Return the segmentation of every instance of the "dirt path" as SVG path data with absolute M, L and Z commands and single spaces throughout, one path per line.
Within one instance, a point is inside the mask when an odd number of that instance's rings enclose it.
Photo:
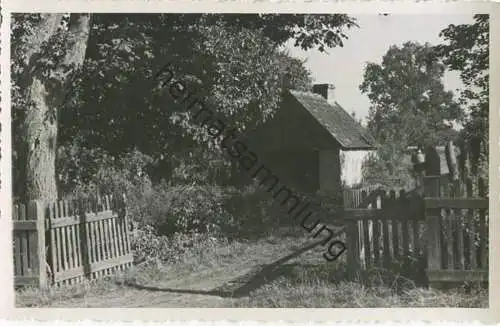
M 312 249 L 318 249 L 316 243 L 309 242 L 300 244 L 295 243 L 269 243 L 247 248 L 240 259 L 209 268 L 202 267 L 193 271 L 179 271 L 170 275 L 168 271 L 165 271 L 165 277 L 160 277 L 160 281 L 153 281 L 142 284 L 134 283 L 116 287 L 105 293 L 94 293 L 90 291 L 79 297 L 67 298 L 53 301 L 49 306 L 54 307 L 125 307 L 230 307 L 235 300 L 248 295 L 251 291 L 274 278 L 273 270 L 278 266 L 299 256 Z

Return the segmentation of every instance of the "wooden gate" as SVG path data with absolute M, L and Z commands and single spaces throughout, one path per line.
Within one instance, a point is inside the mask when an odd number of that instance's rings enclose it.
M 425 201 L 428 244 L 428 261 L 427 274 L 430 283 L 477 281 L 488 282 L 488 224 L 488 200 L 483 179 L 478 179 L 476 185 L 469 178 L 465 183 L 455 182 L 451 184 L 440 184 L 440 177 L 425 177 L 425 188 L 426 196 Z
M 361 202 L 366 208 L 346 208 L 344 212 L 344 219 L 347 226 L 348 240 L 348 262 L 350 269 L 355 272 L 360 269 L 367 269 L 378 267 L 390 269 L 394 267 L 394 263 L 405 263 L 422 261 L 424 255 L 423 230 L 425 223 L 422 201 L 418 196 L 411 196 L 404 191 L 397 192 L 393 190 L 389 191 L 379 189 L 369 194 L 363 192 Z
M 343 214 L 344 221 L 347 226 L 348 244 L 348 266 L 355 274 L 359 269 L 377 267 L 391 268 L 396 263 L 404 264 L 412 261 L 423 262 L 417 265 L 427 277 L 431 285 L 444 282 L 488 281 L 488 200 L 483 179 L 477 179 L 477 187 L 469 178 L 465 182 L 443 183 L 441 176 L 424 178 L 424 188 L 409 193 L 392 191 L 376 190 L 370 194 L 363 192 L 359 201 L 362 208 L 345 208 Z
M 27 204 L 14 205 L 13 210 L 14 273 L 16 286 L 25 285 L 37 285 L 42 287 L 48 285 L 61 285 L 81 282 L 84 278 L 93 279 L 108 275 L 114 272 L 131 266 L 133 260 L 127 228 L 127 219 L 124 200 L 115 200 L 111 197 L 104 197 L 78 201 L 74 200 L 60 201 L 54 203 L 44 204 L 39 201 L 33 201 Z

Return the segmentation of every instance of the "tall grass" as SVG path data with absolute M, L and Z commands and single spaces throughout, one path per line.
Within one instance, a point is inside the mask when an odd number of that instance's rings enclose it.
M 160 260 L 150 260 L 135 266 L 125 273 L 97 281 L 90 281 L 83 284 L 43 290 L 29 288 L 18 291 L 16 297 L 17 306 L 28 307 L 229 307 L 263 307 L 274 308 L 297 307 L 330 308 L 391 307 L 452 307 L 483 308 L 488 307 L 488 290 L 476 284 L 459 286 L 445 291 L 423 287 L 400 274 L 381 269 L 374 269 L 362 272 L 359 281 L 351 282 L 346 279 L 347 269 L 343 260 L 333 263 L 326 263 L 321 256 L 321 248 L 306 253 L 273 269 L 262 284 L 240 297 L 206 295 L 162 292 L 162 288 L 195 289 L 201 287 L 208 289 L 223 288 L 225 284 L 233 284 L 236 276 L 240 277 L 250 270 L 257 271 L 263 266 L 289 254 L 308 241 L 307 237 L 287 236 L 280 235 L 256 241 L 215 242 L 207 239 L 199 242 L 182 253 L 176 261 L 164 262 Z M 157 290 L 141 289 L 141 286 L 161 289 Z

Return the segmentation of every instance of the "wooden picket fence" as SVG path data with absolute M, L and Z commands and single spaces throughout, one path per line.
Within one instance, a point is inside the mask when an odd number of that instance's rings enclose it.
M 425 220 L 420 199 L 402 190 L 398 192 L 394 190 L 387 191 L 378 189 L 369 194 L 366 190 L 362 192 L 360 200 L 363 207 L 346 209 L 344 213 L 344 219 L 347 225 L 348 241 L 348 263 L 351 269 L 355 271 L 362 268 L 367 269 L 375 267 L 380 267 L 390 269 L 395 262 L 421 261 L 424 254 L 424 247 L 422 234 Z
M 353 208 L 346 207 L 343 213 L 347 231 L 348 247 L 348 263 L 351 270 L 358 271 L 363 268 L 382 267 L 390 269 L 396 264 L 409 265 L 413 261 L 426 276 L 430 284 L 449 282 L 476 281 L 488 281 L 488 200 L 483 179 L 478 179 L 476 185 L 469 178 L 465 182 L 443 183 L 441 177 L 425 177 L 425 188 L 420 192 L 414 191 L 410 192 L 378 189 L 371 192 L 363 191 L 358 201 L 360 206 Z
M 27 204 L 18 204 L 13 206 L 14 273 L 16 286 L 33 285 L 43 287 L 49 285 L 61 285 L 77 283 L 85 279 L 93 279 L 102 277 L 131 266 L 133 261 L 127 229 L 127 219 L 124 200 L 115 200 L 110 196 L 85 200 L 68 200 L 45 204 L 40 201 L 32 201 Z
M 425 201 L 428 242 L 428 258 L 427 275 L 430 283 L 436 283 L 470 281 L 488 281 L 489 221 L 488 212 L 489 203 L 484 180 L 479 178 L 476 183 L 469 179 L 464 182 L 457 181 L 449 184 L 440 183 L 439 178 L 427 177 L 426 184 L 426 196 Z
M 362 202 L 366 199 L 366 195 L 383 188 L 379 185 L 369 185 L 354 189 L 343 189 L 343 203 L 344 207 L 349 208 L 359 208 L 363 206 Z

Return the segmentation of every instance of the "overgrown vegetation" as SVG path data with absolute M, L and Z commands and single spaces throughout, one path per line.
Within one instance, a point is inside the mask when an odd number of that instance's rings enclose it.
M 111 307 L 215 307 L 255 307 L 278 308 L 292 307 L 315 308 L 422 307 L 488 307 L 488 294 L 485 288 L 477 284 L 469 284 L 446 291 L 425 288 L 398 270 L 371 269 L 362 273 L 360 282 L 346 282 L 347 265 L 344 259 L 335 264 L 323 262 L 320 251 L 308 252 L 274 269 L 266 277 L 266 282 L 250 287 L 248 294 L 240 297 L 223 291 L 231 284 L 231 280 L 241 279 L 242 274 L 282 257 L 294 250 L 305 239 L 281 234 L 252 242 L 220 242 L 205 238 L 176 256 L 176 260 L 165 263 L 154 261 L 145 262 L 120 275 L 105 280 L 93 281 L 84 284 L 44 290 L 26 289 L 16 295 L 17 306 L 30 307 L 100 307 L 104 302 Z M 249 280 L 236 283 L 242 286 Z M 183 292 L 189 287 L 192 291 Z
M 440 33 L 444 43 L 436 46 L 428 44 L 406 43 L 401 46 L 392 46 L 383 57 L 381 64 L 369 63 L 365 68 L 364 79 L 359 89 L 369 97 L 371 104 L 367 126 L 381 146 L 364 164 L 364 177 L 366 181 L 384 184 L 395 187 L 409 187 L 413 178 L 408 146 L 428 146 L 445 145 L 447 141 L 454 141 L 461 149 L 463 157 L 469 157 L 469 166 L 465 173 L 469 176 L 488 178 L 488 146 L 489 74 L 488 70 L 489 50 L 489 15 L 475 15 L 473 24 L 451 25 Z M 442 79 L 446 69 L 458 71 L 465 87 L 458 95 L 444 89 Z
M 302 62 L 280 49 L 290 39 L 303 49 L 324 50 L 344 45 L 348 31 L 356 26 L 355 19 L 346 15 L 221 15 L 215 14 L 145 15 L 80 15 L 24 14 L 14 16 L 12 37 L 13 115 L 13 171 L 15 200 L 25 201 L 43 196 L 47 199 L 125 194 L 128 214 L 133 225 L 132 246 L 137 266 L 126 274 L 113 279 L 61 289 L 23 290 L 17 299 L 22 306 L 45 306 L 74 302 L 99 305 L 96 295 L 105 296 L 106 292 L 127 293 L 127 283 L 144 285 L 182 277 L 186 273 L 207 269 L 211 272 L 248 268 L 282 253 L 284 246 L 295 246 L 297 239 L 281 237 L 278 245 L 269 245 L 270 230 L 289 224 L 266 193 L 258 188 L 224 157 L 202 128 L 197 128 L 153 77 L 159 68 L 171 61 L 175 73 L 241 132 L 262 124 L 274 114 L 284 87 L 310 91 L 312 78 Z M 461 137 L 472 144 L 481 143 L 481 153 L 473 157 L 484 163 L 487 152 L 485 134 L 480 131 L 487 119 L 487 78 L 479 73 L 488 68 L 484 50 L 487 19 L 477 15 L 475 25 L 449 28 L 442 33 L 450 43 L 437 51 L 429 46 L 410 43 L 389 49 L 381 65 L 367 65 L 362 91 L 368 94 L 372 104 L 368 126 L 382 146 L 365 165 L 366 182 L 404 188 L 412 179 L 404 156 L 406 148 L 413 141 L 433 143 L 455 137 L 449 126 L 449 121 L 464 122 L 466 127 Z M 345 265 L 326 265 L 323 261 L 308 267 L 299 264 L 287 266 L 277 279 L 251 292 L 247 298 L 225 300 L 221 305 L 253 307 L 303 307 L 484 306 L 486 298 L 484 291 L 478 289 L 478 297 L 422 289 L 401 274 L 391 275 L 378 271 L 364 277 L 367 282 L 344 283 Z M 466 86 L 483 87 L 479 93 L 463 92 L 459 104 L 450 92 L 444 92 L 441 78 L 447 66 L 461 71 Z M 469 43 L 469 51 L 459 52 L 460 40 L 478 34 L 481 51 Z M 465 115 L 461 106 L 467 98 L 479 103 L 470 106 L 471 114 Z M 80 29 L 86 35 L 75 43 L 73 38 Z M 476 67 L 467 59 L 482 59 Z M 197 281 L 203 274 L 194 274 L 192 281 Z M 39 156 L 49 159 L 38 162 Z

